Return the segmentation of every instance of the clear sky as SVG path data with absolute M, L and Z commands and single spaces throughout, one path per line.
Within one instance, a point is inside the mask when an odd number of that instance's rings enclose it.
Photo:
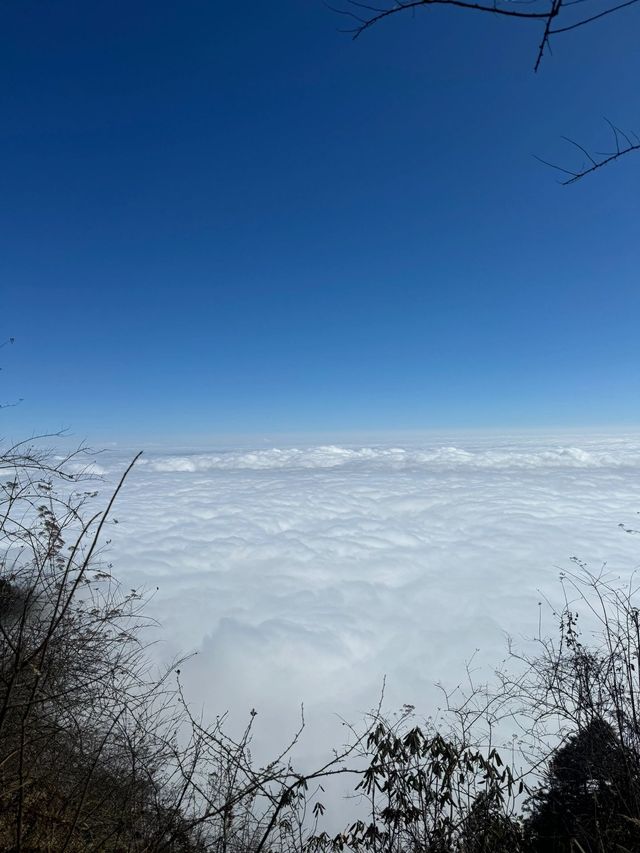
M 70 427 L 89 438 L 204 436 L 231 432 L 604 425 L 637 425 L 640 420 L 640 206 L 638 154 L 566 189 L 531 154 L 574 166 L 583 159 L 560 140 L 566 134 L 598 150 L 610 144 L 602 116 L 638 132 L 639 7 L 559 38 L 537 76 L 532 73 L 540 27 L 446 8 L 394 18 L 355 41 L 337 31 L 344 22 L 318 0 L 224 3 L 205 0 L 9 2 L 0 6 L 0 238 L 1 336 L 17 343 L 0 351 L 2 400 L 24 397 L 22 405 L 3 412 L 3 433 Z

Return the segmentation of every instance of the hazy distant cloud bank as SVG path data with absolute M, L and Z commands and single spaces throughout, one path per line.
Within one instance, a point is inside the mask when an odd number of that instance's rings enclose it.
M 438 469 L 455 467 L 486 468 L 592 467 L 624 467 L 640 465 L 640 454 L 637 449 L 628 447 L 620 454 L 621 447 L 591 446 L 588 450 L 573 446 L 543 447 L 478 447 L 471 449 L 454 446 L 444 446 L 426 449 L 395 447 L 362 447 L 354 448 L 330 445 L 307 448 L 274 448 L 259 450 L 183 455 L 170 455 L 142 461 L 155 471 L 162 472 L 181 471 L 188 472 L 238 469 L 243 470 L 332 468 L 342 466 L 368 465 L 378 468 L 396 468 L 421 467 Z
M 618 524 L 633 525 L 640 503 L 640 440 L 627 437 L 557 439 L 469 439 L 408 446 L 325 446 L 188 453 L 148 453 L 133 472 L 118 506 L 112 556 L 118 575 L 130 586 L 160 587 L 152 608 L 163 624 L 163 654 L 198 648 L 200 655 L 188 669 L 189 689 L 215 714 L 228 708 L 243 713 L 256 706 L 274 730 L 291 725 L 301 700 L 319 716 L 336 712 L 354 717 L 374 704 L 384 674 L 388 680 L 388 705 L 412 702 L 427 711 L 438 678 L 453 684 L 477 646 L 486 660 L 497 663 L 504 650 L 504 632 L 533 635 L 537 630 L 539 591 L 555 596 L 558 571 L 573 553 L 594 565 L 606 560 L 613 571 L 628 575 L 637 563 L 640 538 L 625 534 Z M 115 473 L 125 457 L 102 456 L 100 465 Z

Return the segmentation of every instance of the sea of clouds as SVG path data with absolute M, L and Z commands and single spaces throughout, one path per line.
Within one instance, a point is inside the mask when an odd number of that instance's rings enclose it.
M 355 721 L 376 704 L 386 675 L 385 705 L 392 709 L 409 702 L 426 716 L 438 701 L 437 680 L 452 688 L 463 678 L 465 663 L 475 652 L 477 664 L 496 665 L 505 657 L 506 634 L 529 638 L 539 632 L 540 600 L 559 601 L 558 575 L 574 555 L 596 568 L 606 561 L 610 572 L 627 578 L 639 562 L 640 539 L 620 527 L 633 528 L 640 505 L 640 435 L 583 435 L 579 436 L 475 435 L 424 438 L 393 442 L 258 446 L 232 450 L 146 451 L 131 473 L 116 508 L 109 555 L 116 575 L 129 587 L 157 590 L 149 608 L 161 624 L 155 654 L 167 660 L 180 652 L 199 652 L 183 669 L 187 694 L 212 717 L 226 710 L 243 722 L 251 708 L 258 710 L 258 733 L 269 747 L 284 740 L 295 727 L 302 701 L 314 749 L 336 733 L 330 728 L 339 715 Z M 126 466 L 126 452 L 106 451 L 97 460 L 109 483 Z M 543 629 L 554 631 L 554 617 L 543 605 Z

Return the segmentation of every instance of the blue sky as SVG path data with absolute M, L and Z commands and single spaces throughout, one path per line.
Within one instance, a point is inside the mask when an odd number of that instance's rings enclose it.
M 560 138 L 567 134 L 598 150 L 609 143 L 603 117 L 636 131 L 640 7 L 559 38 L 537 76 L 532 72 L 540 27 L 437 7 L 413 18 L 398 16 L 354 42 L 338 31 L 343 22 L 320 2 L 300 0 L 227 4 L 190 0 L 176 2 L 2 3 L 0 69 L 0 271 L 2 336 L 17 342 L 1 350 L 0 398 L 25 400 L 2 414 L 4 434 L 67 427 L 88 438 L 182 438 L 230 433 L 545 426 L 635 426 L 640 419 L 638 155 L 566 189 L 531 154 L 571 165 L 581 161 Z

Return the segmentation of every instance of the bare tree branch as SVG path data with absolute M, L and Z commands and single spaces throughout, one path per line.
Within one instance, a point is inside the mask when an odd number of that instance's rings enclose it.
M 575 169 L 569 169 L 534 155 L 538 161 L 569 176 L 568 178 L 560 182 L 563 186 L 570 185 L 584 177 L 598 171 L 613 162 L 633 152 L 640 150 L 640 140 L 635 134 L 622 131 L 611 122 L 605 118 L 614 138 L 615 150 L 611 152 L 597 153 L 595 157 L 588 149 L 569 137 L 561 137 L 580 151 L 587 157 L 589 164 Z M 620 145 L 620 136 L 624 139 L 624 145 Z
M 544 30 L 536 55 L 534 66 L 535 72 L 539 69 L 545 52 L 549 51 L 551 37 L 574 30 L 608 15 L 638 3 L 640 0 L 626 0 L 622 3 L 615 3 L 594 14 L 572 16 L 572 11 L 567 11 L 590 0 L 514 0 L 495 0 L 491 3 L 475 2 L 471 0 L 394 0 L 382 6 L 369 4 L 360 0 L 344 0 L 343 5 L 334 6 L 327 4 L 330 9 L 355 21 L 355 27 L 346 31 L 356 39 L 366 31 L 384 20 L 401 13 L 437 5 L 444 5 L 532 22 L 544 23 Z M 567 23 L 558 25 L 561 16 L 563 20 L 568 19 Z

